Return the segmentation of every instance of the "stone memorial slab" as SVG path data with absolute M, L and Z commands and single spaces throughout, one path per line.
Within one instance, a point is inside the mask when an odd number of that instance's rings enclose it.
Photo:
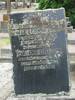
M 65 10 L 62 8 L 58 9 L 56 9 L 50 10 L 52 9 L 45 10 L 39 11 L 41 10 L 29 12 L 15 13 L 14 13 L 10 15 L 11 21 L 11 39 L 13 56 L 13 60 L 14 68 L 13 66 L 14 78 L 14 86 L 15 92 L 16 94 L 39 93 L 47 93 L 52 94 L 64 91 L 64 92 L 68 92 L 69 90 L 69 85 L 68 66 L 67 52 L 66 41 L 66 25 Z

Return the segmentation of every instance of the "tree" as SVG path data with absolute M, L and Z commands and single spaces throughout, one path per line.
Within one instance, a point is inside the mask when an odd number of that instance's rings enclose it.
M 57 8 L 64 7 L 66 11 L 66 16 L 70 17 L 71 22 L 74 27 L 75 27 L 75 0 L 37 0 L 39 3 L 39 9 L 44 9 L 53 8 Z

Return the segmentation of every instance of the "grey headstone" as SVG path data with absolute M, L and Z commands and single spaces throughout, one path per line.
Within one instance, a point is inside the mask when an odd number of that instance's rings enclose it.
M 64 92 L 68 92 L 69 90 L 69 82 L 68 69 L 68 65 L 66 41 L 65 28 L 66 28 L 65 21 L 65 12 L 63 8 L 59 8 L 61 9 L 46 10 L 29 12 L 19 13 L 15 14 L 11 14 L 11 29 L 12 27 L 11 35 L 12 33 L 11 39 L 13 56 L 13 60 L 14 68 L 13 66 L 14 78 L 14 82 L 15 88 L 14 86 L 15 92 L 16 94 L 39 93 L 56 93 L 64 91 Z

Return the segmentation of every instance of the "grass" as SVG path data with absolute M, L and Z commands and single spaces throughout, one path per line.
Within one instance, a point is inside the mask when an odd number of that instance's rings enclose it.
M 0 48 L 10 44 L 10 39 L 8 38 L 2 38 L 4 39 L 0 39 Z

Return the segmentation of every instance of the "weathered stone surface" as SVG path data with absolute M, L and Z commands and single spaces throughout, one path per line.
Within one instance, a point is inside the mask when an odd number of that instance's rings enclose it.
M 14 76 L 15 90 L 16 94 L 33 93 L 55 93 L 63 91 L 68 92 L 69 90 L 69 85 L 68 70 L 67 53 L 66 44 L 65 27 L 66 29 L 65 22 L 65 12 L 63 8 L 59 9 L 53 10 L 46 10 L 34 12 L 22 13 L 12 14 L 11 17 L 11 21 L 12 27 L 11 25 L 12 31 L 11 31 L 12 33 L 11 40 L 12 46 L 13 58 L 14 68 L 13 66 Z

